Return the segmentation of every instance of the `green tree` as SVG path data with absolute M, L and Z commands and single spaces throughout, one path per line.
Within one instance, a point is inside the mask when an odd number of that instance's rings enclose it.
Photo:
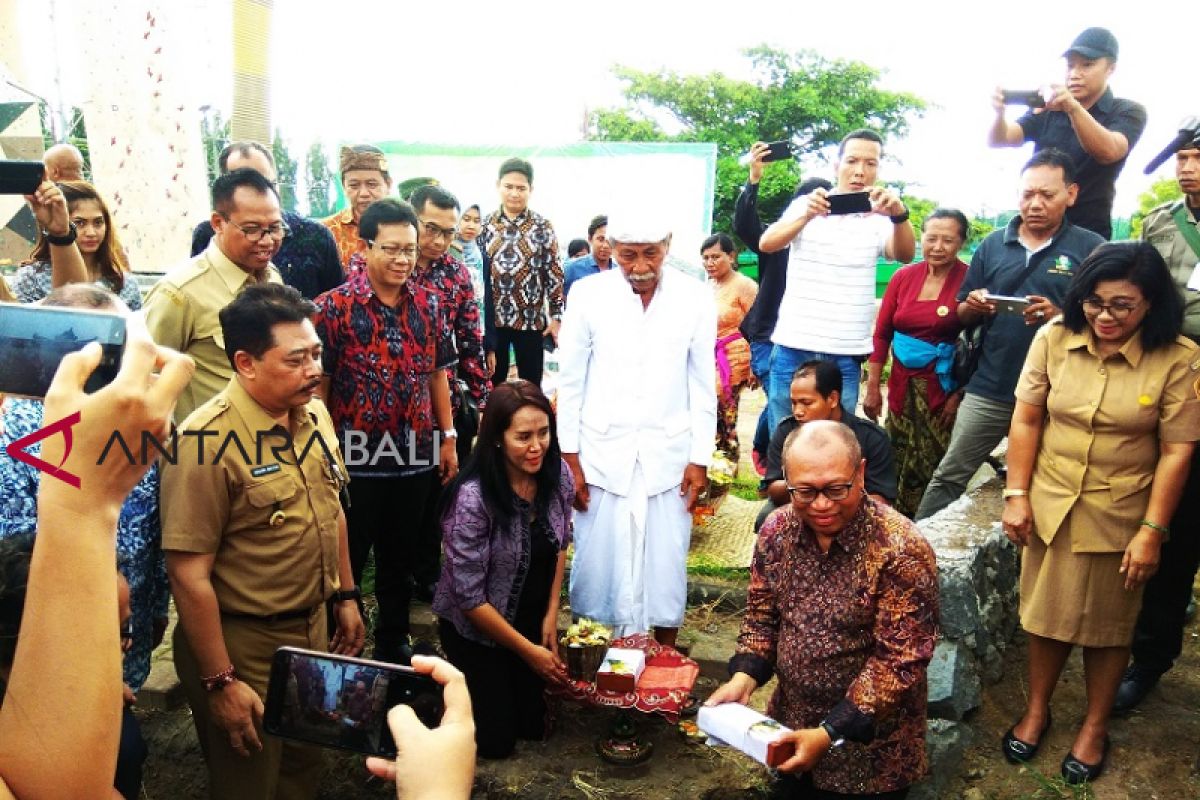
M 219 156 L 222 150 L 230 143 L 231 135 L 231 128 L 229 120 L 223 120 L 219 110 L 211 110 L 211 115 L 207 109 L 201 119 L 201 137 L 206 159 L 208 183 L 212 184 L 220 174 L 219 165 Z
M 1164 177 L 1156 181 L 1145 191 L 1139 195 L 1139 206 L 1132 218 L 1130 239 L 1141 239 L 1142 226 L 1145 216 L 1154 208 L 1162 204 L 1182 197 L 1183 193 L 1175 177 Z
M 275 163 L 277 176 L 277 187 L 280 197 L 281 206 L 286 211 L 295 212 L 297 204 L 296 181 L 298 166 L 298 161 L 292 158 L 279 130 L 276 130 L 272 145 L 272 152 Z
M 871 127 L 887 138 L 905 134 L 910 117 L 921 114 L 926 103 L 915 95 L 884 90 L 877 85 L 881 71 L 860 62 L 825 58 L 811 51 L 786 52 L 763 45 L 743 51 L 753 67 L 751 80 L 738 80 L 716 72 L 705 75 L 681 75 L 670 71 L 644 72 L 617 65 L 613 71 L 625 84 L 626 107 L 594 111 L 589 122 L 589 138 L 594 140 L 716 142 L 718 153 L 714 198 L 714 228 L 728 232 L 737 195 L 747 172 L 735 162 L 756 141 L 788 140 L 798 156 L 812 155 L 837 142 L 848 132 L 859 127 Z M 796 160 L 769 165 L 760 188 L 760 215 L 765 219 L 777 217 L 790 199 L 801 172 Z M 665 116 L 682 130 L 669 135 L 662 126 Z
M 331 198 L 334 185 L 334 174 L 325 150 L 320 142 L 314 142 L 309 149 L 306 160 L 306 180 L 309 209 L 308 214 L 312 217 L 324 217 L 333 213 Z
M 70 107 L 66 113 L 67 121 L 67 129 L 63 141 L 73 145 L 79 149 L 82 155 L 85 178 L 91 176 L 90 154 L 85 123 L 82 110 L 76 107 Z M 55 123 L 52 118 L 53 113 L 49 105 L 43 101 L 38 103 L 42 129 L 43 146 L 47 149 L 57 143 L 54 138 Z

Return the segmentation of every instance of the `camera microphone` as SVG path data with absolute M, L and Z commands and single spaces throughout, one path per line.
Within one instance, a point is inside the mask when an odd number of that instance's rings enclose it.
M 1165 148 L 1148 163 L 1144 170 L 1144 174 L 1150 175 L 1166 161 L 1181 147 L 1200 135 L 1200 117 L 1188 116 L 1180 123 L 1180 127 L 1176 136 L 1169 145 Z

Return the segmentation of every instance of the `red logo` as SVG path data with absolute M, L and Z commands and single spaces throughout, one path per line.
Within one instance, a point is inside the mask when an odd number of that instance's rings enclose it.
M 77 412 L 12 442 L 6 446 L 5 451 L 9 456 L 36 469 L 62 481 L 75 488 L 80 488 L 81 483 L 80 478 L 62 468 L 62 464 L 70 454 L 73 442 L 71 427 L 81 421 L 81 413 Z M 61 431 L 65 440 L 65 449 L 62 462 L 56 466 L 26 452 L 26 448 Z

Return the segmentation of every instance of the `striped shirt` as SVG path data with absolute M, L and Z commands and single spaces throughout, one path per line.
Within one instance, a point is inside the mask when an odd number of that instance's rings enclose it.
M 875 309 L 876 263 L 895 229 L 888 217 L 877 214 L 848 214 L 812 218 L 791 244 L 785 291 L 780 304 L 778 319 L 772 337 L 773 342 L 790 348 L 839 355 L 863 355 L 872 352 L 872 332 Z M 809 198 L 796 198 L 782 216 L 781 221 L 794 220 L 804 213 Z

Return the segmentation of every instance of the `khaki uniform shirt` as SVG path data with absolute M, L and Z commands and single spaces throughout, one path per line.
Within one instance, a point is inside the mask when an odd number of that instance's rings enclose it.
M 222 390 L 234 374 L 224 349 L 224 340 L 218 314 L 247 284 L 264 281 L 283 283 L 280 275 L 272 265 L 258 279 L 229 260 L 218 247 L 214 237 L 203 252 L 185 264 L 171 270 L 152 289 L 145 300 L 145 316 L 150 335 L 157 344 L 171 348 L 194 358 L 196 368 L 193 378 L 181 394 L 176 405 L 175 422 L 181 422 L 193 411 Z
M 1149 212 L 1143 222 L 1142 238 L 1156 248 L 1164 259 L 1185 301 L 1185 315 L 1183 325 L 1183 333 L 1194 341 L 1200 342 L 1200 291 L 1187 289 L 1187 284 L 1193 273 L 1200 264 L 1200 259 L 1181 233 L 1172 215 L 1177 207 L 1184 206 L 1192 225 L 1200 231 L 1200 221 L 1197 221 L 1183 199 L 1158 206 Z
M 1200 403 L 1195 388 L 1200 361 L 1200 348 L 1185 337 L 1154 351 L 1144 351 L 1138 334 L 1125 343 L 1115 355 L 1100 359 L 1090 327 L 1074 334 L 1058 318 L 1038 332 L 1030 348 L 1015 394 L 1018 400 L 1045 408 L 1047 413 L 1029 491 L 1037 533 L 1048 545 L 1069 515 L 1073 552 L 1111 553 L 1123 551 L 1144 517 L 1159 456 L 1159 442 L 1191 442 L 1200 438 Z
M 181 426 L 176 464 L 163 463 L 161 495 L 163 550 L 216 554 L 211 579 L 221 611 L 265 616 L 311 608 L 339 589 L 339 493 L 346 475 L 333 426 L 323 404 L 316 400 L 292 411 L 293 446 L 285 449 L 281 429 L 234 377 L 223 391 L 191 414 Z M 329 451 L 331 459 L 313 437 L 319 435 Z M 212 432 L 201 438 L 186 431 Z M 262 437 L 261 455 L 255 452 Z

